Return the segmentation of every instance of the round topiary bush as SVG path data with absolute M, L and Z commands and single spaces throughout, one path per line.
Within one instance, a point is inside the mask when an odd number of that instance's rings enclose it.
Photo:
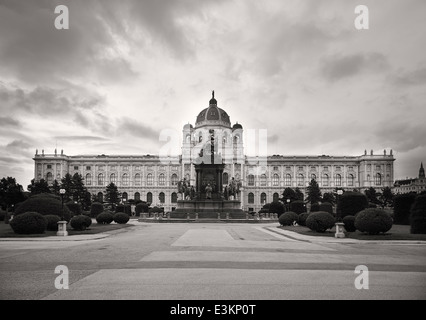
M 113 214 L 110 212 L 107 211 L 100 213 L 96 218 L 97 223 L 100 224 L 109 224 L 114 220 L 113 218 Z
M 384 233 L 390 230 L 392 226 L 393 221 L 389 214 L 385 211 L 381 209 L 373 208 L 370 208 L 363 210 L 356 214 L 354 224 L 356 229 L 362 232 L 366 232 L 369 234 L 375 235 L 380 233 Z
M 101 213 L 105 210 L 104 209 L 103 204 L 98 202 L 95 202 L 91 204 L 91 208 L 90 211 L 91 217 L 96 217 Z
M 279 223 L 284 226 L 288 226 L 293 224 L 294 221 L 298 221 L 298 216 L 299 215 L 294 212 L 288 211 L 290 212 L 286 212 L 279 216 Z
M 119 224 L 126 224 L 129 220 L 129 215 L 126 213 L 120 212 L 113 214 L 113 218 L 114 222 L 118 223 Z
M 78 216 L 74 216 L 70 221 L 70 224 L 73 229 L 75 230 L 82 231 L 87 229 L 91 224 L 91 219 L 88 217 L 84 215 L 76 215 Z
M 44 216 L 47 215 L 56 215 L 62 218 L 62 202 L 58 197 L 47 194 L 42 194 L 38 195 L 32 196 L 21 203 L 15 210 L 14 215 L 15 217 L 26 212 L 37 212 Z M 65 220 L 69 221 L 71 217 L 71 212 L 65 204 L 63 207 L 63 215 Z
M 20 234 L 40 234 L 45 232 L 47 225 L 47 219 L 41 214 L 37 212 L 26 212 L 16 216 L 10 221 L 10 225 L 15 233 Z
M 298 215 L 298 218 L 297 223 L 301 226 L 306 226 L 306 220 L 309 215 L 309 213 L 302 213 Z
M 51 231 L 58 231 L 58 221 L 60 221 L 60 218 L 56 215 L 47 215 L 43 217 L 45 217 L 47 221 L 47 225 L 46 230 Z
M 416 199 L 412 207 L 411 206 L 410 222 L 411 226 L 410 229 L 410 233 L 415 234 L 426 234 L 426 195 L 419 195 Z
M 296 212 L 294 213 L 299 214 L 305 212 L 306 212 L 306 207 L 303 201 L 299 200 L 297 200 L 290 203 L 290 211 L 292 212 Z
M 368 207 L 368 200 L 366 196 L 359 192 L 346 191 L 339 198 L 337 207 L 337 211 L 341 218 L 342 218 L 348 215 L 354 215 Z
M 318 232 L 324 232 L 328 229 L 331 229 L 335 224 L 335 218 L 330 213 L 322 211 L 312 213 L 307 217 L 306 222 L 306 226 L 312 230 Z
M 320 204 L 318 212 L 319 211 L 323 211 L 328 212 L 333 215 L 333 205 L 331 203 L 327 202 L 324 202 Z
M 356 231 L 355 222 L 355 217 L 353 216 L 348 216 L 350 215 L 346 216 L 345 216 L 342 221 L 344 223 L 344 227 L 347 232 L 354 232 Z
M 312 204 L 311 205 L 310 212 L 315 212 L 320 211 L 320 207 L 319 203 L 314 203 Z

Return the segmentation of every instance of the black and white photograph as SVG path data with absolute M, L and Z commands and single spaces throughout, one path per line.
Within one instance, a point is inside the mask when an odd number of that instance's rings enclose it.
M 100 300 L 141 301 L 141 307 L 163 318 L 263 318 L 269 312 L 292 307 L 288 300 L 426 300 L 426 35 L 426 2 L 422 0 L 264 0 L 0 0 L 0 300 Z M 338 313 L 330 304 L 327 313 Z

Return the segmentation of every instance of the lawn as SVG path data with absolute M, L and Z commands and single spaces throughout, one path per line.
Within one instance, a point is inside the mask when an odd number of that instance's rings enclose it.
M 426 240 L 426 234 L 410 234 L 410 225 L 393 225 L 391 229 L 387 233 L 376 235 L 370 235 L 363 233 L 359 231 L 351 232 L 345 232 L 346 239 L 347 238 L 363 240 Z M 319 236 L 334 237 L 335 233 L 335 227 L 323 233 L 314 232 L 307 227 L 301 226 L 278 226 L 282 229 L 296 232 L 300 234 L 311 236 Z
M 75 235 L 86 234 L 84 235 L 91 234 L 95 234 L 119 229 L 124 228 L 131 226 L 130 224 L 118 224 L 114 223 L 108 224 L 97 224 L 95 220 L 92 220 L 92 224 L 89 228 L 84 231 L 77 231 L 72 229 L 68 223 L 67 229 L 69 236 Z M 10 238 L 37 237 L 41 237 L 56 236 L 56 231 L 46 231 L 42 234 L 34 234 L 30 235 L 20 234 L 15 234 L 9 224 L 5 224 L 4 221 L 0 221 L 0 238 Z

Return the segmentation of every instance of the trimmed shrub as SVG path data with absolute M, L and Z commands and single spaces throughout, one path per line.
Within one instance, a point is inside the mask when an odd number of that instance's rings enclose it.
M 355 217 L 353 216 L 347 215 L 349 216 L 345 216 L 342 221 L 344 223 L 344 227 L 347 232 L 354 232 L 356 231 L 355 222 Z
M 113 214 L 111 212 L 107 211 L 100 213 L 96 218 L 97 223 L 100 224 L 110 224 L 113 220 Z
M 368 202 L 367 197 L 363 194 L 359 192 L 348 191 L 343 193 L 338 201 L 337 211 L 341 218 L 342 218 L 348 215 L 354 215 L 368 207 Z
M 283 213 L 279 218 L 279 223 L 284 226 L 292 225 L 294 221 L 298 222 L 298 214 L 297 214 L 294 212 L 288 211 L 290 212 Z
M 410 209 L 411 207 L 414 203 L 417 195 L 414 193 L 407 193 L 409 194 L 404 194 L 396 195 L 394 199 L 394 222 L 395 224 L 404 225 L 410 225 Z
M 82 211 L 82 213 L 81 214 L 86 216 L 91 217 L 91 215 L 90 211 Z
M 5 221 L 6 215 L 6 211 L 0 209 L 0 221 Z
M 284 205 L 280 202 L 276 201 L 273 201 L 273 202 L 265 204 L 262 208 L 267 210 L 263 212 L 270 213 L 277 213 L 279 217 L 283 212 L 284 214 L 285 209 Z
M 58 197 L 47 194 L 40 194 L 42 195 L 32 196 L 20 204 L 15 210 L 14 215 L 15 217 L 26 212 L 37 212 L 44 216 L 47 215 L 56 215 L 62 218 L 62 202 Z M 63 209 L 64 220 L 69 221 L 71 217 L 71 213 L 67 206 L 64 204 Z
M 333 205 L 331 203 L 327 202 L 324 202 L 319 205 L 319 210 L 317 211 L 324 211 L 329 213 L 333 215 L 334 215 L 333 210 Z
M 43 217 L 45 217 L 47 221 L 47 225 L 46 230 L 51 231 L 57 231 L 58 229 L 58 221 L 60 221 L 60 218 L 56 215 L 47 215 Z
M 369 234 L 375 235 L 380 233 L 384 233 L 390 230 L 392 226 L 393 221 L 389 214 L 385 211 L 381 209 L 373 208 L 369 208 L 363 210 L 356 215 L 354 223 L 356 229 L 362 232 L 366 232 Z
M 328 229 L 331 229 L 335 224 L 335 218 L 330 213 L 322 211 L 312 213 L 307 217 L 306 222 L 306 226 L 312 230 L 318 232 L 324 232 Z
M 302 213 L 298 215 L 298 218 L 297 223 L 302 226 L 306 226 L 306 220 L 309 215 L 309 213 Z
M 129 215 L 126 213 L 122 212 L 118 212 L 113 215 L 113 221 L 119 224 L 126 224 L 129 220 Z
M 147 213 L 149 209 L 149 206 L 145 203 L 147 202 L 140 202 L 142 203 L 138 203 L 135 208 L 136 216 L 140 216 L 140 213 Z
M 120 212 L 125 213 L 129 215 L 131 215 L 131 205 L 127 204 L 120 204 L 116 206 L 115 212 L 118 213 Z
M 80 205 L 80 204 L 70 201 L 65 204 L 68 208 L 73 214 L 74 215 L 80 215 L 82 213 L 82 209 Z
M 91 217 L 96 217 L 105 210 L 104 209 L 104 208 L 102 204 L 103 203 L 95 202 L 91 205 L 90 213 Z
M 91 224 L 92 223 L 90 217 L 88 217 L 84 215 L 77 215 L 73 217 L 70 222 L 71 227 L 75 230 L 82 231 L 87 229 Z
M 37 212 L 26 212 L 16 216 L 10 221 L 10 225 L 15 233 L 20 234 L 39 234 L 44 233 L 47 227 L 47 219 L 41 214 Z
M 299 214 L 305 212 L 306 212 L 306 208 L 304 202 L 300 200 L 297 200 L 290 203 L 290 212 L 296 212 L 294 213 Z
M 411 225 L 410 229 L 410 233 L 415 234 L 426 234 L 426 195 L 418 195 L 411 209 L 410 221 Z
M 319 203 L 314 203 L 311 205 L 310 212 L 315 212 L 320 211 L 320 207 Z

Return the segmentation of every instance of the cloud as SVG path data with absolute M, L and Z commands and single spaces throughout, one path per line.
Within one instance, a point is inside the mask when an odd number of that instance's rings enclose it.
M 21 122 L 11 117 L 0 117 L 0 126 L 7 127 L 21 127 Z
M 103 141 L 109 141 L 109 139 L 103 137 L 93 136 L 79 136 L 73 135 L 69 136 L 57 136 L 53 138 L 62 141 Z
M 128 118 L 122 118 L 117 127 L 117 135 L 121 135 L 122 132 L 127 135 L 131 135 L 133 137 L 137 139 L 138 138 L 155 141 L 159 142 L 159 136 L 160 132 L 138 121 Z
M 6 145 L 6 148 L 14 148 L 23 149 L 27 149 L 33 146 L 29 143 L 22 140 L 15 140 L 10 143 Z
M 345 55 L 337 54 L 325 57 L 321 62 L 320 71 L 321 75 L 326 79 L 332 82 L 358 75 L 357 74 L 381 71 L 385 70 L 389 68 L 389 64 L 386 57 L 382 53 L 372 52 L 370 53 L 361 53 L 349 55 Z
M 415 70 L 409 71 L 405 71 L 399 72 L 393 76 L 392 81 L 395 85 L 408 86 L 426 85 L 426 67 L 422 67 Z

